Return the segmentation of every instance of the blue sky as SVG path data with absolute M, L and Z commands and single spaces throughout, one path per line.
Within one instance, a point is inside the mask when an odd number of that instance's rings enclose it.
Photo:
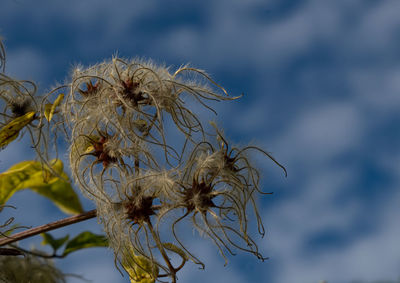
M 118 1 L 94 0 L 48 1 L 2 0 L 0 12 L 0 33 L 5 39 L 7 54 L 7 73 L 19 78 L 36 80 L 43 92 L 67 77 L 73 65 L 77 63 L 88 65 L 110 58 L 115 53 L 125 57 L 143 57 L 177 67 L 186 63 L 206 70 L 233 95 L 244 93 L 244 97 L 234 103 L 215 105 L 219 114 L 217 119 L 230 139 L 239 144 L 253 142 L 271 152 L 288 169 L 288 178 L 284 178 L 279 169 L 266 160 L 260 160 L 265 191 L 274 191 L 274 195 L 260 199 L 260 208 L 267 231 L 266 237 L 257 241 L 270 260 L 262 263 L 250 256 L 241 254 L 231 258 L 227 268 L 210 243 L 198 239 L 193 244 L 207 264 L 204 272 L 190 265 L 180 274 L 179 282 L 228 282 L 317 283 L 324 278 L 330 283 L 350 282 L 357 279 L 369 281 L 384 279 L 396 280 L 400 275 L 400 173 L 400 132 L 398 128 L 400 120 L 400 2 L 369 0 L 326 0 L 292 1 L 283 0 L 155 1 L 122 0 Z M 93 249 L 77 253 L 57 263 L 64 271 L 80 274 L 96 283 L 129 282 L 114 269 L 112 253 L 103 249 Z M 9 201 L 19 208 L 13 214 L 20 223 L 39 225 L 49 219 L 55 220 L 64 216 L 47 201 L 29 192 L 20 192 Z M 5 170 L 15 161 L 33 157 L 22 145 L 15 144 L 0 152 L 0 170 Z M 87 228 L 102 230 L 93 220 L 54 233 L 61 236 L 67 231 L 74 235 Z M 90 202 L 83 200 L 86 208 L 92 208 Z M 36 239 L 26 245 L 38 244 L 41 240 Z

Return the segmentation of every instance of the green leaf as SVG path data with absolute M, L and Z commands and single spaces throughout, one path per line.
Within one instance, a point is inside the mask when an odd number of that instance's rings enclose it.
M 0 174 L 0 205 L 5 204 L 8 200 L 16 191 L 26 189 L 28 188 L 49 199 L 64 212 L 71 214 L 81 213 L 83 210 L 78 197 L 74 190 L 72 188 L 67 176 L 63 171 L 63 163 L 59 160 L 53 160 L 51 163 L 52 170 L 46 169 L 40 162 L 34 161 L 24 161 L 14 165 L 7 170 L 7 171 Z
M 81 233 L 74 238 L 70 241 L 68 242 L 64 251 L 63 256 L 65 256 L 72 252 L 82 249 L 86 248 L 95 247 L 107 247 L 108 243 L 107 238 L 103 235 L 98 235 L 88 231 L 86 231 Z
M 29 112 L 24 115 L 14 119 L 0 129 L 0 148 L 4 148 L 6 146 L 18 137 L 20 130 L 30 123 L 34 118 L 35 116 L 35 112 Z
M 50 234 L 46 233 L 42 233 L 41 235 L 43 238 L 42 245 L 49 245 L 54 249 L 54 253 L 63 245 L 64 245 L 69 238 L 69 234 L 64 237 L 56 239 Z
M 56 107 L 61 103 L 64 98 L 64 94 L 62 92 L 56 99 L 54 103 L 52 104 L 46 104 L 45 106 L 45 110 L 44 114 L 49 123 L 50 122 L 55 112 Z

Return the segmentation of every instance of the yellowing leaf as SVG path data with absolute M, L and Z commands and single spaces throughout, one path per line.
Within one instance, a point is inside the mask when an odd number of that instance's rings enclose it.
M 64 94 L 61 93 L 56 99 L 54 103 L 52 104 L 46 104 L 45 106 L 45 110 L 44 114 L 47 120 L 50 122 L 54 114 L 56 108 L 62 101 L 64 97 Z
M 73 143 L 72 150 L 73 150 L 75 154 L 86 154 L 91 152 L 95 149 L 94 147 L 94 143 L 98 142 L 100 139 L 100 137 L 98 136 L 90 135 L 88 136 L 82 136 L 75 140 L 74 145 Z
M 86 154 L 92 152 L 94 150 L 94 146 L 93 145 L 89 145 L 84 152 Z
M 130 276 L 131 283 L 154 283 L 159 273 L 159 269 L 157 265 L 150 260 L 145 257 L 141 256 L 136 256 L 131 247 L 129 254 L 127 250 L 122 260 L 122 264 L 124 268 Z
M 7 201 L 16 191 L 28 188 L 49 199 L 65 213 L 74 214 L 79 213 L 83 211 L 78 197 L 72 188 L 67 176 L 63 171 L 63 163 L 59 160 L 53 160 L 51 163 L 52 170 L 44 168 L 40 162 L 34 161 L 24 161 L 14 165 L 5 172 L 0 174 L 0 205 L 5 204 Z
M 28 124 L 34 119 L 35 112 L 31 111 L 33 112 L 29 112 L 24 115 L 14 119 L 10 122 L 0 129 L 0 148 L 2 148 L 6 146 L 11 142 L 17 138 L 21 129 L 25 127 Z
M 150 260 L 149 260 L 142 256 L 134 256 L 135 260 L 134 267 L 133 268 L 131 263 L 131 265 L 124 266 L 130 277 L 131 281 L 131 283 L 154 283 L 156 279 L 152 273 L 155 271 L 151 269 L 154 269 L 154 265 L 151 264 Z M 157 269 L 157 275 L 158 273 L 158 267 Z

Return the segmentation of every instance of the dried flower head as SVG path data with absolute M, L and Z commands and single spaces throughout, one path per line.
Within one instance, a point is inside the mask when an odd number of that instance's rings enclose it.
M 249 235 L 248 225 L 250 221 L 247 210 L 252 209 L 258 226 L 259 233 L 263 236 L 265 232 L 255 200 L 257 192 L 263 193 L 259 188 L 259 179 L 260 175 L 244 153 L 248 150 L 253 149 L 261 152 L 271 159 L 286 171 L 272 156 L 257 147 L 249 146 L 241 149 L 235 147 L 229 150 L 229 145 L 217 127 L 213 124 L 217 133 L 217 148 L 208 141 L 202 141 L 196 145 L 182 169 L 182 174 L 171 188 L 172 193 L 165 197 L 164 207 L 159 211 L 158 222 L 167 217 L 173 217 L 169 214 L 174 211 L 174 215 L 179 215 L 179 211 L 183 208 L 185 212 L 176 218 L 172 225 L 172 232 L 175 239 L 196 264 L 204 265 L 198 258 L 194 256 L 188 247 L 184 245 L 177 232 L 177 225 L 185 219 L 189 218 L 194 227 L 202 234 L 208 236 L 218 248 L 223 257 L 227 260 L 225 252 L 234 254 L 233 247 L 253 254 L 260 259 L 264 260 L 255 242 Z
M 184 65 L 172 73 L 166 66 L 158 66 L 149 61 L 138 59 L 130 60 L 114 59 L 87 68 L 77 67 L 73 72 L 68 92 L 62 105 L 60 124 L 63 128 L 70 146 L 69 157 L 73 176 L 79 187 L 88 197 L 96 202 L 99 220 L 103 225 L 116 260 L 129 274 L 131 278 L 146 278 L 157 279 L 168 276 L 176 283 L 176 274 L 188 259 L 204 267 L 204 265 L 183 242 L 183 237 L 178 232 L 178 227 L 184 220 L 213 241 L 226 261 L 226 253 L 234 254 L 234 248 L 248 252 L 263 260 L 256 243 L 250 236 L 249 225 L 250 221 L 249 210 L 254 217 L 261 235 L 265 233 L 255 200 L 257 193 L 262 193 L 259 182 L 260 174 L 247 155 L 250 150 L 261 152 L 286 171 L 270 154 L 254 146 L 230 148 L 222 132 L 213 124 L 216 135 L 207 134 L 202 123 L 190 106 L 196 104 L 215 112 L 208 104 L 212 101 L 233 100 L 238 97 L 229 97 L 224 89 L 212 80 L 204 71 Z M 177 142 L 166 133 L 166 120 L 173 123 L 184 144 L 176 147 Z M 170 260 L 171 253 L 182 257 L 182 263 L 176 267 Z
M 35 84 L 30 81 L 19 81 L 0 73 L 0 107 L 2 108 L 1 115 L 4 122 L 3 123 L 7 122 L 14 117 L 19 117 L 31 111 L 37 111 L 39 108 L 35 98 L 35 94 L 37 89 Z
M 65 275 L 55 267 L 51 261 L 31 256 L 22 257 L 0 256 L 0 283 L 19 283 L 23 282 L 36 283 L 66 283 Z
M 76 137 L 70 148 L 70 162 L 73 176 L 81 189 L 89 198 L 93 199 L 99 197 L 104 198 L 106 189 L 104 185 L 106 180 L 111 180 L 114 182 L 121 182 L 121 175 L 135 175 L 139 170 L 139 164 L 148 168 L 157 168 L 157 164 L 147 146 L 143 141 L 134 137 L 131 139 L 126 139 L 116 134 L 99 131 L 94 132 L 90 135 L 84 135 Z
M 245 190 L 237 180 L 225 177 L 223 173 L 222 169 L 215 171 L 215 168 L 220 167 L 221 160 L 215 160 L 215 164 L 211 166 L 210 159 L 216 158 L 210 155 L 200 157 L 196 162 L 192 162 L 179 182 L 180 186 L 175 188 L 176 199 L 170 200 L 163 211 L 163 214 L 159 215 L 159 221 L 167 216 L 170 212 L 185 209 L 184 214 L 177 218 L 173 223 L 171 228 L 175 239 L 180 245 L 190 256 L 193 261 L 198 264 L 203 265 L 199 258 L 195 257 L 188 247 L 184 245 L 176 231 L 176 227 L 184 218 L 189 218 L 192 224 L 201 234 L 209 237 L 218 248 L 227 263 L 227 259 L 225 255 L 226 251 L 233 255 L 232 247 L 248 252 L 252 253 L 260 259 L 264 259 L 260 253 L 254 240 L 249 236 L 247 226 L 248 222 L 247 213 L 248 200 L 253 197 L 249 191 Z
M 37 150 L 39 141 L 43 135 L 42 127 L 40 125 L 38 112 L 39 108 L 38 98 L 35 96 L 37 88 L 35 84 L 31 81 L 17 80 L 7 76 L 3 73 L 0 73 L 0 128 L 5 131 L 7 131 L 7 138 L 1 142 L 1 147 L 3 148 L 10 142 L 19 136 L 22 137 L 27 131 L 31 138 L 32 146 Z
M 152 172 L 148 172 L 139 177 L 133 178 L 128 178 L 122 183 L 117 184 L 111 181 L 104 184 L 110 187 L 107 191 L 109 193 L 107 201 L 98 199 L 97 204 L 99 220 L 103 223 L 105 231 L 109 239 L 109 242 L 115 253 L 116 258 L 126 270 L 137 270 L 138 267 L 141 268 L 152 276 L 160 277 L 153 274 L 154 270 L 148 270 L 142 264 L 145 262 L 164 272 L 164 276 L 169 276 L 176 281 L 176 272 L 184 266 L 174 268 L 170 261 L 167 252 L 168 248 L 161 238 L 158 229 L 152 225 L 156 220 L 158 212 L 162 208 L 166 198 L 165 193 L 168 195 L 167 191 L 172 190 L 169 186 L 175 184 L 174 180 L 166 173 Z M 129 253 L 132 257 L 127 260 Z
M 90 123 L 102 127 L 110 127 L 115 128 L 117 132 L 122 130 L 130 135 L 134 135 L 151 143 L 160 145 L 166 148 L 166 142 L 163 123 L 165 114 L 169 114 L 177 127 L 189 138 L 193 133 L 198 132 L 204 133 L 202 126 L 198 118 L 187 108 L 183 99 L 189 96 L 195 101 L 212 110 L 205 102 L 212 100 L 232 100 L 237 98 L 227 96 L 226 91 L 218 85 L 203 71 L 185 66 L 172 73 L 165 66 L 157 66 L 151 62 L 137 59 L 129 61 L 117 58 L 85 69 L 76 67 L 73 74 L 70 91 L 64 111 L 65 119 L 76 125 Z M 147 131 L 138 131 L 134 121 L 143 121 L 147 126 Z M 193 80 L 184 81 L 191 73 L 198 81 Z M 83 134 L 81 125 L 78 135 Z M 209 86 L 214 84 L 215 91 Z M 202 81 L 209 81 L 208 86 Z
M 97 190 L 102 190 L 101 179 L 98 183 L 95 175 L 107 173 L 107 177 L 114 178 L 120 171 L 134 173 L 140 168 L 159 169 L 163 163 L 173 166 L 171 162 L 179 163 L 183 155 L 168 142 L 164 129 L 164 117 L 167 113 L 188 141 L 195 142 L 194 133 L 200 133 L 200 137 L 205 138 L 203 128 L 198 118 L 186 106 L 183 99 L 188 96 L 208 108 L 204 101 L 211 100 L 231 100 L 236 98 L 228 97 L 225 90 L 219 86 L 203 71 L 185 66 L 172 73 L 165 66 L 156 66 L 152 62 L 137 59 L 129 61 L 115 58 L 113 60 L 84 69 L 79 67 L 74 70 L 69 92 L 63 105 L 63 112 L 68 138 L 71 144 L 70 160 L 73 173 L 83 191 L 89 191 L 91 195 L 101 195 L 103 192 L 95 193 L 93 187 Z M 160 162 L 157 157 L 161 153 L 164 157 L 164 162 Z M 98 163 L 104 165 L 99 171 L 94 168 Z M 192 74 L 193 78 L 187 80 L 188 74 Z M 208 80 L 209 86 L 203 82 Z M 211 85 L 215 86 L 214 90 Z M 92 185 L 97 182 L 96 186 Z

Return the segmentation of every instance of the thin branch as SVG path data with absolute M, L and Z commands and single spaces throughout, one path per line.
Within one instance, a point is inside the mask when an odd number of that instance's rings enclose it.
M 64 258 L 65 256 L 66 255 L 62 255 L 52 254 L 52 255 L 44 253 L 45 252 L 39 251 L 33 251 L 27 250 L 12 244 L 10 244 L 11 247 L 21 252 L 22 255 L 28 254 L 33 256 L 50 259 L 51 258 Z M 2 249 L 1 247 L 0 249 Z
M 43 233 L 49 231 L 53 230 L 89 219 L 96 217 L 98 211 L 94 210 L 91 210 L 80 214 L 62 219 L 57 221 L 23 231 L 7 237 L 3 239 L 0 239 L 0 247 L 17 241 Z
M 18 249 L 12 248 L 0 248 L 0 255 L 11 256 L 25 255 L 22 253 L 24 252 L 19 251 Z

